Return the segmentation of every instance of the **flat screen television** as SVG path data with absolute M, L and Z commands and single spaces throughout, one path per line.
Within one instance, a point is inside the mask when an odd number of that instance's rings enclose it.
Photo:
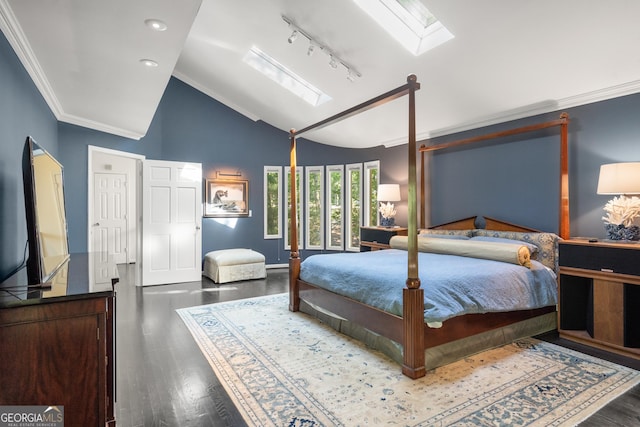
M 63 166 L 49 153 L 28 136 L 24 145 L 23 158 L 23 174 L 25 209 L 28 236 L 29 256 L 27 260 L 27 270 L 29 286 L 48 286 L 51 279 L 56 273 L 69 259 L 68 237 L 64 195 Z

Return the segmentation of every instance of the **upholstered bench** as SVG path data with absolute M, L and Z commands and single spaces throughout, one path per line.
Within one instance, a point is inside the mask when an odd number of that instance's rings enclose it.
M 217 283 L 224 283 L 243 280 L 266 278 L 265 258 L 263 254 L 249 249 L 225 249 L 209 252 L 205 256 L 203 274 L 212 280 Z

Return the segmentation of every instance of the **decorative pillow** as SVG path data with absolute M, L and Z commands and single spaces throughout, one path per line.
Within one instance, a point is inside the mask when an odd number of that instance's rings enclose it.
M 476 241 L 481 241 L 494 242 L 516 244 L 520 245 L 524 245 L 529 249 L 532 259 L 536 259 L 536 256 L 539 250 L 538 246 L 532 243 L 526 241 L 510 239 L 498 237 L 486 236 L 475 236 L 470 239 Z
M 467 230 L 446 230 L 444 229 L 440 230 L 434 229 L 421 229 L 419 233 L 421 235 L 445 236 L 461 236 L 471 238 L 473 235 L 474 230 L 469 229 Z
M 422 238 L 435 238 L 446 239 L 463 240 L 467 240 L 471 239 L 471 238 L 465 235 L 451 234 L 431 234 L 422 233 L 417 237 Z
M 535 259 L 558 273 L 558 242 L 562 239 L 554 233 L 540 232 L 523 232 L 497 231 L 478 229 L 473 231 L 475 236 L 485 236 L 510 239 L 533 244 L 539 248 Z
M 524 244 L 516 244 L 497 242 L 490 242 L 467 240 L 461 240 L 434 238 L 427 237 L 418 239 L 418 251 L 423 252 L 454 255 L 492 260 L 515 264 L 530 268 L 531 266 L 529 249 Z M 393 236 L 390 241 L 390 246 L 395 249 L 408 249 L 407 236 Z

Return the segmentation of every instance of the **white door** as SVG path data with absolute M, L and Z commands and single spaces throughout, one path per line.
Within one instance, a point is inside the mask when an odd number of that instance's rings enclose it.
M 127 263 L 127 199 L 127 174 L 113 173 L 94 173 L 93 205 L 92 244 L 92 253 L 108 254 L 114 264 Z
M 143 213 L 142 228 L 142 286 L 151 285 L 197 281 L 201 280 L 201 258 L 202 244 L 201 237 L 202 207 L 202 175 L 201 164 L 169 161 L 145 160 L 143 164 L 142 209 Z

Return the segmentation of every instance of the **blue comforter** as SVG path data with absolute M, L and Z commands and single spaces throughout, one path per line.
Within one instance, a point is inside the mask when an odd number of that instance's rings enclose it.
M 502 262 L 458 256 L 418 252 L 419 275 L 425 298 L 425 322 L 434 327 L 440 326 L 440 322 L 462 314 L 523 310 L 555 305 L 557 301 L 556 277 L 554 271 L 533 260 L 531 269 L 521 266 Z M 302 262 L 300 277 L 304 281 L 375 307 L 390 313 L 402 316 L 402 293 L 408 273 L 406 251 L 393 249 L 373 252 L 324 254 L 310 256 Z

